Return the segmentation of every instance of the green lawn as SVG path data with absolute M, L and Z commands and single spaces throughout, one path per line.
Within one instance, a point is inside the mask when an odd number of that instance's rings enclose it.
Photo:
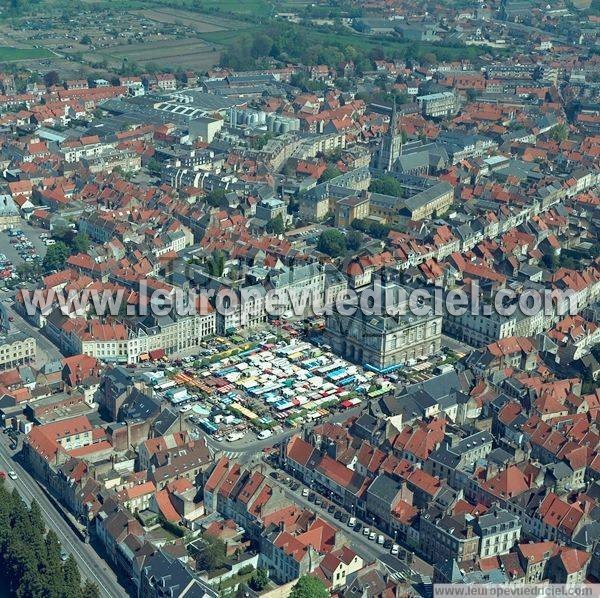
M 0 46 L 0 62 L 6 62 L 39 58 L 46 58 L 53 55 L 48 50 L 41 48 L 17 48 L 4 46 Z
M 233 13 L 242 15 L 247 14 L 258 16 L 265 16 L 270 15 L 272 11 L 271 4 L 265 0 L 201 0 L 200 4 L 196 3 L 196 10 L 201 11 L 201 7 L 210 10 L 218 9 L 221 13 Z

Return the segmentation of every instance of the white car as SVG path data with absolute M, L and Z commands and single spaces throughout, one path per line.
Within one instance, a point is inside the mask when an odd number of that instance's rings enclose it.
M 398 544 L 393 544 L 392 548 L 391 549 L 391 554 L 394 555 L 398 555 L 399 553 L 399 548 L 400 548 Z
M 270 430 L 262 430 L 257 436 L 258 439 L 266 439 L 272 436 L 272 431 Z
M 16 480 L 18 477 L 17 473 L 13 470 L 9 470 L 8 472 L 8 476 L 13 480 Z
M 304 488 L 302 491 L 302 496 L 304 497 L 308 497 L 309 493 L 309 489 L 308 488 Z

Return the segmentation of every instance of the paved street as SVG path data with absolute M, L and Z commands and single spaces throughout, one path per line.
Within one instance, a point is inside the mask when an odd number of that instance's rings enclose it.
M 341 529 L 348 538 L 350 547 L 367 562 L 384 559 L 387 566 L 406 579 L 414 578 L 414 572 L 425 575 L 432 575 L 434 567 L 413 554 L 411 566 L 391 555 L 389 550 L 364 536 L 361 531 L 357 532 L 335 519 L 334 515 L 302 496 L 300 489 L 293 491 L 283 483 L 269 476 L 269 483 L 278 485 L 286 496 L 295 503 L 314 511 L 327 522 Z M 265 474 L 275 471 L 282 472 L 264 464 L 262 468 Z M 376 528 L 370 522 L 361 521 L 375 532 Z M 341 507 L 336 505 L 336 509 L 351 515 Z M 327 497 L 321 496 L 327 503 L 331 502 Z M 395 539 L 382 532 L 376 531 L 382 533 L 386 538 Z M 311 492 L 315 491 L 311 488 Z
M 207 445 L 215 451 L 220 451 L 245 463 L 252 457 L 256 455 L 260 456 L 260 453 L 263 449 L 277 445 L 293 435 L 301 432 L 301 428 L 287 429 L 266 439 L 262 440 L 257 439 L 254 432 L 248 431 L 243 439 L 233 442 L 224 441 L 219 443 L 210 435 L 197 428 L 199 432 L 207 441 Z M 364 402 L 356 407 L 336 413 L 325 419 L 314 423 L 306 424 L 306 428 L 310 429 L 324 421 L 328 421 L 332 423 L 340 423 L 351 417 L 358 415 L 364 409 Z
M 63 356 L 57 347 L 46 337 L 42 333 L 39 329 L 29 323 L 14 310 L 11 304 L 5 302 L 4 305 L 9 313 L 13 318 L 11 325 L 11 329 L 16 329 L 35 338 L 37 345 L 37 360 L 36 365 L 38 368 L 51 361 L 62 359 Z M 0 295 L 3 301 L 7 296 L 13 297 L 13 293 L 1 293 Z
M 6 435 L 0 435 L 0 468 L 6 471 L 13 469 L 18 475 L 18 479 L 11 482 L 17 489 L 24 501 L 29 504 L 34 498 L 38 503 L 47 526 L 55 532 L 64 550 L 74 556 L 78 564 L 82 577 L 88 579 L 97 585 L 102 596 L 114 598 L 128 595 L 118 581 L 114 573 L 89 544 L 82 542 L 73 530 L 53 505 L 37 483 L 18 462 L 13 459 L 12 453 L 6 445 L 7 439 Z
M 463 342 L 442 334 L 442 346 L 450 349 L 455 352 L 462 353 L 467 353 L 475 349 L 475 348 Z

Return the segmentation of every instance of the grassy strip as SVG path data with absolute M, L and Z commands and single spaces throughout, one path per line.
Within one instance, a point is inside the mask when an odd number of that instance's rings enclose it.
M 0 62 L 5 62 L 41 58 L 47 58 L 53 55 L 51 52 L 42 48 L 19 48 L 3 46 L 0 46 Z

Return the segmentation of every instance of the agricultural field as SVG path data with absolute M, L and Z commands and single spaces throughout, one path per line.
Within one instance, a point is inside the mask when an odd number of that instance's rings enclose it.
M 21 48 L 5 46 L 0 46 L 0 62 L 9 62 L 27 60 L 47 58 L 53 55 L 45 48 Z
M 98 69 L 116 73 L 127 63 L 129 69 L 144 69 L 150 66 L 173 70 L 183 69 L 202 72 L 218 63 L 223 48 L 242 32 L 251 32 L 257 27 L 256 20 L 249 17 L 256 11 L 261 12 L 266 4 L 263 0 L 235 2 L 205 2 L 207 14 L 198 12 L 184 9 L 192 0 L 182 0 L 180 8 L 172 8 L 157 2 L 116 2 L 101 4 L 107 8 L 84 9 L 67 17 L 57 11 L 52 11 L 39 15 L 26 15 L 19 19 L 0 23 L 0 47 L 7 46 L 2 61 L 48 57 L 74 66 L 79 64 L 83 73 Z M 18 46 L 26 46 L 31 49 L 18 50 Z M 114 10 L 118 6 L 123 6 L 123 10 Z
M 200 33 L 206 33 L 218 31 L 233 30 L 243 29 L 247 26 L 245 22 L 217 16 L 201 14 L 189 11 L 169 8 L 160 9 L 156 8 L 140 10 L 131 11 L 131 14 L 138 15 L 143 18 L 161 23 L 176 24 L 183 24 Z
M 182 40 L 175 40 L 116 46 L 107 49 L 101 53 L 109 63 L 114 60 L 118 65 L 125 59 L 131 63 L 136 63 L 142 66 L 153 64 L 166 68 L 179 69 L 205 70 L 218 62 L 220 53 L 213 45 L 197 39 L 184 39 Z

